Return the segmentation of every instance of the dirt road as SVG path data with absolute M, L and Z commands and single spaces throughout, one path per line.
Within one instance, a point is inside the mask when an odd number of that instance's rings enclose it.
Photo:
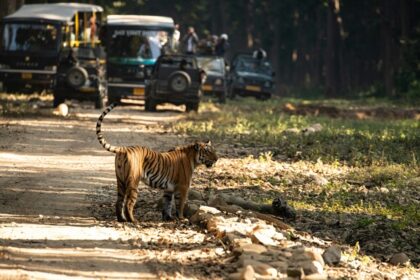
M 116 198 L 113 155 L 100 147 L 95 134 L 95 123 L 100 112 L 93 109 L 76 108 L 71 111 L 70 117 L 55 117 L 47 111 L 40 115 L 17 118 L 0 118 L 0 278 L 43 279 L 90 278 L 138 279 L 163 278 L 223 278 L 223 260 L 226 254 L 218 242 L 194 226 L 171 223 L 162 223 L 156 205 L 160 193 L 142 186 L 138 202 L 137 216 L 141 222 L 138 227 L 115 223 L 114 202 Z M 183 112 L 171 111 L 155 113 L 145 113 L 140 107 L 118 107 L 106 119 L 103 126 L 104 134 L 109 142 L 118 145 L 140 144 L 162 150 L 184 143 L 185 139 L 164 133 L 158 123 L 174 121 L 183 117 Z

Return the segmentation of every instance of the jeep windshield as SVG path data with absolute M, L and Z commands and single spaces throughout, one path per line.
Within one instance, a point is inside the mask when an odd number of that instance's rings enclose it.
M 214 57 L 197 57 L 197 61 L 200 68 L 202 68 L 205 72 L 209 74 L 210 73 L 222 74 L 223 75 L 225 70 L 225 66 L 224 62 L 222 58 Z
M 51 24 L 41 23 L 4 23 L 2 31 L 1 50 L 5 51 L 18 52 L 58 52 L 59 43 L 57 27 Z
M 259 60 L 251 57 L 249 58 L 240 58 L 237 63 L 237 71 L 240 72 L 248 72 L 262 74 L 271 76 L 272 74 L 272 70 L 271 66 L 269 62 L 265 60 Z
M 161 49 L 168 43 L 169 33 L 165 31 L 146 30 L 114 29 L 111 33 L 110 41 L 107 52 L 110 60 L 117 60 L 122 63 L 139 62 L 146 64 L 151 63 L 152 65 L 161 54 Z

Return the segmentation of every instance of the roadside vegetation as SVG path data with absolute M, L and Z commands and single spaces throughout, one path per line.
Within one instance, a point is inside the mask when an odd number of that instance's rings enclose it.
M 358 242 L 362 252 L 371 254 L 383 260 L 387 259 L 394 252 L 407 251 L 414 263 L 419 262 L 418 256 L 417 235 L 420 228 L 420 204 L 418 199 L 420 191 L 420 126 L 417 118 L 368 118 L 358 119 L 355 113 L 347 118 L 331 116 L 325 114 L 316 116 L 309 114 L 298 115 L 290 113 L 287 107 L 310 103 L 315 106 L 332 106 L 338 109 L 373 108 L 378 107 L 405 110 L 411 106 L 396 106 L 386 100 L 364 103 L 336 100 L 319 102 L 294 99 L 272 99 L 266 102 L 260 102 L 251 98 L 220 105 L 209 102 L 201 104 L 201 114 L 189 114 L 186 120 L 169 125 L 173 132 L 193 138 L 209 138 L 217 145 L 223 159 L 214 171 L 202 170 L 203 173 L 212 172 L 209 181 L 200 184 L 226 190 L 256 201 L 269 203 L 277 196 L 285 197 L 298 212 L 298 219 L 294 222 L 297 229 L 308 231 L 353 246 Z

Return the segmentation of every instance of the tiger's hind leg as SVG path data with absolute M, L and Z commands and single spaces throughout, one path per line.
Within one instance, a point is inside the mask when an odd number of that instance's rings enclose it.
M 164 221 L 168 221 L 173 220 L 172 213 L 172 207 L 173 199 L 174 195 L 173 192 L 165 192 L 163 196 L 163 205 L 162 214 L 162 218 Z
M 125 188 L 126 190 L 124 183 L 120 180 L 117 179 L 117 195 L 116 210 L 116 214 L 118 222 L 126 222 L 127 220 L 124 209 L 125 209 L 124 204 Z
M 138 194 L 138 189 L 139 179 L 135 179 L 137 180 L 130 180 L 127 187 L 124 199 L 125 204 L 124 211 L 125 209 L 125 214 L 128 221 L 133 223 L 137 223 L 137 221 L 134 217 L 134 207 L 136 203 Z

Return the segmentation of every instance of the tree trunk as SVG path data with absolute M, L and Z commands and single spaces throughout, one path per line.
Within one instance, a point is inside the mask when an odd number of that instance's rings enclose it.
M 254 23 L 254 0 L 248 0 L 246 3 L 246 15 L 247 15 L 245 19 L 246 27 L 247 41 L 247 45 L 248 49 L 250 49 L 254 48 Z
M 383 6 L 382 7 L 383 16 L 382 17 L 382 31 L 384 52 L 383 53 L 383 61 L 384 65 L 383 74 L 385 93 L 387 97 L 394 97 L 396 93 L 395 90 L 394 76 L 395 72 L 393 54 L 394 45 L 393 40 L 393 33 L 392 29 L 393 21 L 393 9 L 392 5 L 393 1 L 388 0 L 382 2 Z
M 326 59 L 326 96 L 331 98 L 332 97 L 337 97 L 339 93 L 340 83 L 340 40 L 341 40 L 339 32 L 339 13 L 340 5 L 339 0 L 328 0 L 327 30 L 327 45 L 325 57 Z

